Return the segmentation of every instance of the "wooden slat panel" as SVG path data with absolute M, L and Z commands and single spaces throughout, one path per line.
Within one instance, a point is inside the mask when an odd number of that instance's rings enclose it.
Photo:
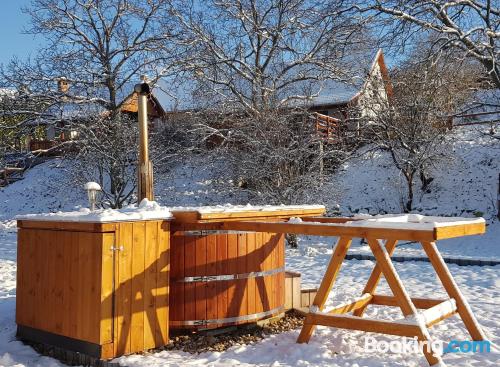
M 238 255 L 238 236 L 235 234 L 227 234 L 228 244 L 228 274 L 236 274 L 238 271 L 237 257 Z M 238 316 L 239 312 L 239 303 L 235 298 L 237 283 L 236 281 L 228 281 L 228 291 L 227 295 L 228 299 L 228 317 Z
M 100 317 L 100 298 L 101 276 L 99 272 L 101 261 L 101 236 L 98 234 L 81 232 L 78 236 L 78 264 L 79 272 L 78 281 L 79 287 L 77 299 L 78 300 L 77 327 L 79 339 L 99 343 L 100 339 L 99 331 Z
M 195 305 L 195 320 L 205 320 L 207 316 L 207 283 L 203 282 L 196 282 L 195 285 L 196 302 Z M 196 245 L 196 251 L 195 258 L 196 256 L 195 276 L 203 276 L 207 274 L 206 270 L 207 254 L 207 236 L 197 236 Z
M 104 233 L 102 236 L 102 247 L 101 249 L 102 253 L 101 268 L 99 272 L 101 274 L 101 284 L 100 295 L 101 301 L 100 324 L 100 344 L 113 343 L 113 337 L 112 333 L 113 327 L 113 292 L 114 270 L 114 253 L 111 249 L 115 244 L 115 233 Z
M 173 281 L 171 285 L 171 294 L 172 296 L 170 302 L 170 319 L 178 321 L 184 320 L 184 283 L 177 280 L 185 278 L 184 251 L 185 246 L 184 243 L 185 235 L 177 234 L 171 237 L 172 241 L 171 246 L 171 257 L 173 266 L 171 268 L 171 278 Z
M 247 267 L 247 272 L 254 272 L 258 271 L 258 264 L 256 252 L 256 233 L 247 233 L 247 253 L 246 257 Z M 247 282 L 247 313 L 252 314 L 256 313 L 256 282 L 255 278 L 250 278 Z
M 236 285 L 235 300 L 239 307 L 239 315 L 244 315 L 248 314 L 248 298 L 247 279 L 240 279 L 236 281 Z M 247 234 L 238 234 L 237 243 L 238 248 L 237 251 L 237 269 L 236 273 L 247 273 Z
M 222 235 L 212 236 L 206 236 L 206 250 L 207 248 L 206 257 L 206 275 L 217 275 L 217 262 L 219 261 L 217 258 L 217 243 Z M 206 285 L 207 311 L 206 315 L 207 319 L 217 319 L 218 312 L 216 285 L 219 282 L 208 282 Z
M 255 233 L 256 245 L 256 253 L 255 257 L 256 267 L 256 271 L 262 271 L 264 268 L 264 255 L 263 250 L 264 252 L 263 243 L 264 243 L 263 238 L 264 234 L 259 232 Z M 264 286 L 263 278 L 260 277 L 255 280 L 256 285 L 255 294 L 255 310 L 257 314 L 263 312 L 263 292 L 265 291 Z
M 72 267 L 72 257 L 73 235 L 71 232 L 61 232 L 61 242 L 63 245 L 62 273 L 63 271 L 65 281 L 62 284 L 62 312 L 61 316 L 62 324 L 62 328 L 61 335 L 70 335 L 72 319 L 72 313 L 74 299 L 72 294 L 71 275 L 74 270 Z
M 28 293 L 28 279 L 29 253 L 28 254 L 29 247 L 29 231 L 19 229 L 18 232 L 17 259 L 16 290 L 16 323 L 21 324 L 26 324 L 26 307 L 29 300 Z
M 279 267 L 285 269 L 285 245 L 284 234 L 280 234 L 279 247 Z M 285 279 L 285 275 L 284 271 L 278 275 L 279 281 L 279 293 L 281 297 L 279 303 L 280 306 L 284 304 L 285 297 L 284 284 Z
M 217 274 L 229 274 L 228 259 L 228 238 L 227 234 L 222 234 L 218 236 L 218 243 L 216 244 L 217 258 L 216 270 Z M 216 286 L 217 300 L 218 304 L 217 306 L 217 310 L 218 319 L 227 318 L 228 316 L 228 282 L 216 282 Z
M 50 297 L 50 277 L 53 269 L 50 269 L 50 260 L 52 257 L 53 243 L 50 236 L 51 232 L 43 231 L 39 232 L 40 243 L 38 246 L 38 257 L 37 261 L 40 263 L 39 278 L 38 277 L 39 282 L 37 286 L 38 287 L 40 296 L 38 300 L 40 307 L 40 314 L 34 317 L 38 319 L 37 323 L 42 330 L 52 330 L 51 320 L 53 316 L 51 311 L 53 310 Z
M 184 268 L 186 277 L 196 275 L 196 243 L 197 237 L 193 236 L 186 236 L 184 239 L 184 262 L 185 266 Z M 187 320 L 196 320 L 196 287 L 194 283 L 185 283 L 184 286 L 184 318 Z
M 18 285 L 19 297 L 17 311 L 17 320 L 19 324 L 61 335 L 99 344 L 100 293 L 100 279 L 101 239 L 99 234 L 79 232 L 66 233 L 59 231 L 28 229 L 21 228 L 20 233 L 19 255 L 20 265 L 18 269 L 20 281 Z
M 116 223 L 103 223 L 81 222 L 73 222 L 51 221 L 22 220 L 17 220 L 17 226 L 20 228 L 43 229 L 47 230 L 60 231 L 87 232 L 97 233 L 104 232 L 115 232 Z
M 50 295 L 54 310 L 63 310 L 63 292 L 64 282 L 60 281 L 66 277 L 64 270 L 64 245 L 64 233 L 60 233 L 56 239 L 52 244 L 52 249 L 54 258 L 50 261 L 55 261 L 55 266 L 52 267 L 52 276 L 50 280 L 51 293 Z M 54 332 L 58 334 L 62 334 L 62 318 L 60 313 L 53 312 L 52 315 L 51 322 Z
M 265 255 L 264 264 L 264 270 L 268 270 L 272 269 L 272 233 L 264 233 L 263 240 L 264 238 L 264 257 Z M 272 289 L 273 287 L 272 280 L 270 276 L 265 276 L 264 279 L 265 293 L 264 312 L 274 308 L 274 302 Z
M 158 235 L 157 272 L 157 287 L 155 295 L 156 299 L 156 312 L 158 322 L 155 337 L 156 346 L 161 346 L 168 343 L 169 329 L 169 284 L 171 264 L 170 261 L 170 226 L 168 221 L 162 221 L 157 223 L 158 227 Z
M 68 287 L 68 299 L 69 303 L 68 308 L 69 323 L 66 336 L 77 337 L 78 333 L 76 313 L 78 305 L 78 294 L 79 290 L 78 286 L 79 282 L 79 265 L 78 267 L 79 259 L 79 232 L 70 232 L 70 265 L 71 271 L 69 272 Z
M 154 221 L 145 222 L 144 265 L 144 314 L 143 318 L 144 322 L 144 342 L 143 340 L 144 349 L 149 349 L 156 346 L 156 328 L 159 327 L 156 311 L 157 287 L 157 283 L 158 275 L 157 266 L 159 250 L 158 247 L 159 245 L 158 240 L 159 236 L 158 231 L 158 222 Z
M 116 243 L 116 247 L 123 246 L 123 250 L 117 252 L 118 258 L 117 285 L 115 306 L 116 304 L 115 319 L 115 336 L 114 334 L 115 355 L 121 355 L 130 353 L 131 302 L 131 298 L 132 286 L 131 282 L 132 274 L 132 256 L 133 252 L 132 239 L 133 232 L 132 223 L 121 223 L 119 227 L 118 236 Z
M 144 267 L 144 246 L 146 235 L 145 226 L 145 222 L 133 222 L 133 236 L 132 259 L 132 267 L 131 312 L 131 343 L 130 345 L 131 351 L 144 350 L 144 294 L 143 294 L 145 282 Z

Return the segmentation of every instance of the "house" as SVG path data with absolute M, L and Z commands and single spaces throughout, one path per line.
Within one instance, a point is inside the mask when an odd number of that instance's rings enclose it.
M 162 105 L 157 96 L 158 89 L 153 88 L 152 92 L 148 97 L 147 111 L 148 113 L 148 123 L 154 127 L 158 126 L 162 121 L 165 117 L 166 113 Z M 129 115 L 133 117 L 137 117 L 138 111 L 138 94 L 135 92 L 127 98 L 123 103 L 121 108 L 121 112 Z
M 331 80 L 327 81 L 319 93 L 306 102 L 306 106 L 313 114 L 317 131 L 326 136 L 327 141 L 336 142 L 335 137 L 339 136 L 341 130 L 359 133 L 361 122 L 374 115 L 385 105 L 389 102 L 393 94 L 392 86 L 382 50 L 380 48 L 371 60 L 361 57 L 358 63 L 358 69 L 350 82 L 342 82 Z
M 85 104 L 68 101 L 51 106 L 44 113 L 44 114 L 26 122 L 26 125 L 31 127 L 31 133 L 28 137 L 28 146 L 31 151 L 42 150 L 47 150 L 57 146 L 64 142 L 78 139 L 78 132 L 74 125 L 80 123 L 85 123 L 90 116 L 103 115 L 109 113 L 96 103 Z M 148 102 L 148 114 L 150 125 L 153 127 L 160 123 L 166 113 L 153 92 L 149 97 Z M 134 118 L 137 118 L 138 108 L 138 95 L 134 92 L 126 98 L 122 104 L 121 112 Z M 65 78 L 58 79 L 58 90 L 63 93 L 67 93 L 70 87 Z
M 354 131 L 358 131 L 360 122 L 376 112 L 383 104 L 388 103 L 393 93 L 389 75 L 382 50 L 380 49 L 375 53 L 362 50 L 352 53 L 350 62 L 353 66 L 344 82 L 332 79 L 315 82 L 309 81 L 303 85 L 296 85 L 286 92 L 299 95 L 311 95 L 304 99 L 293 99 L 286 104 L 291 108 L 304 108 L 311 112 L 317 130 L 329 136 L 335 135 L 340 127 Z M 165 81 L 160 81 L 160 85 L 156 88 L 159 100 L 165 109 L 167 121 L 171 116 L 176 116 L 206 109 L 194 82 L 184 81 L 169 84 Z M 210 105 L 214 105 L 212 100 Z M 285 93 L 282 97 L 286 97 Z

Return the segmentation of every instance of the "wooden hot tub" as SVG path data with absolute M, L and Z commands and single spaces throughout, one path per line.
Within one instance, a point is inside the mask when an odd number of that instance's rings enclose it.
M 248 323 L 278 315 L 284 312 L 285 296 L 285 265 L 284 234 L 256 232 L 226 231 L 221 229 L 221 223 L 231 220 L 287 220 L 291 217 L 323 214 L 325 208 L 295 209 L 288 207 L 278 210 L 267 210 L 263 207 L 258 210 L 234 211 L 229 210 L 213 211 L 197 208 L 190 210 L 173 211 L 174 219 L 171 237 L 170 327 L 203 329 Z

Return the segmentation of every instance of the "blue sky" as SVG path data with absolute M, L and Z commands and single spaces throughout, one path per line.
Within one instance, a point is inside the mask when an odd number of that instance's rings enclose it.
M 30 17 L 22 12 L 21 8 L 29 5 L 30 0 L 2 0 L 0 12 L 0 43 L 1 47 L 0 58 L 0 63 L 6 63 L 14 56 L 24 58 L 35 52 L 41 40 L 31 35 L 22 34 L 23 29 L 28 28 Z

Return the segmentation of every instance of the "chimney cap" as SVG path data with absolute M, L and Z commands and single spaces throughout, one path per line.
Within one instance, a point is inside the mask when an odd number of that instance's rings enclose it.
M 135 92 L 140 94 L 147 95 L 151 93 L 151 89 L 148 83 L 140 83 L 135 85 L 134 90 Z

